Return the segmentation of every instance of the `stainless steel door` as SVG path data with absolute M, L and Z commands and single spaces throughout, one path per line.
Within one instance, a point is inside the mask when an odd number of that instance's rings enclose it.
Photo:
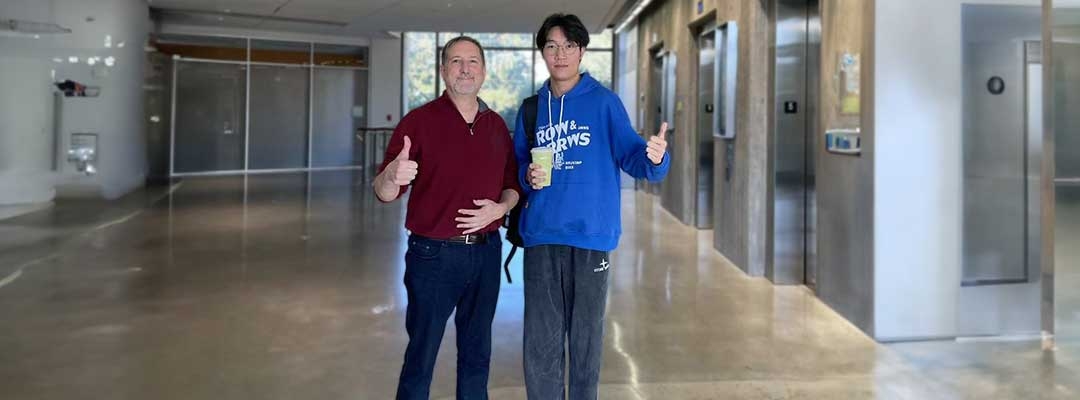
M 1054 182 L 1053 255 L 1055 335 L 1058 341 L 1075 340 L 1080 337 L 1080 292 L 1075 288 L 1080 287 L 1080 113 L 1077 106 L 1080 100 L 1080 45 L 1063 41 L 1077 38 L 1070 32 L 1066 32 L 1064 27 L 1080 23 L 1080 14 L 1074 10 L 1069 13 L 1059 9 L 1054 14 L 1055 23 L 1068 21 L 1071 25 L 1060 25 L 1064 28 L 1056 28 L 1052 52 L 1053 62 L 1053 143 L 1046 143 L 1045 151 L 1054 153 Z
M 664 99 L 663 94 L 664 58 L 663 51 L 656 51 L 652 53 L 650 65 L 649 78 L 648 97 L 651 108 L 649 112 L 651 124 L 646 126 L 644 130 L 646 136 L 658 130 L 664 118 L 663 109 Z M 660 184 L 650 183 L 642 179 L 638 181 L 639 187 L 649 193 L 654 195 L 660 193 Z M 668 135 L 669 144 L 668 149 L 669 153 L 673 153 L 674 149 L 670 142 L 671 139 Z
M 698 49 L 698 95 L 696 147 L 697 159 L 695 201 L 695 223 L 698 228 L 705 229 L 713 229 L 713 211 L 712 207 L 714 192 L 713 188 L 714 170 L 714 136 L 718 101 L 716 92 L 717 76 L 717 57 L 716 38 L 717 32 L 715 27 L 709 26 L 698 37 L 697 43 Z
M 718 46 L 718 60 L 717 65 L 719 85 L 716 113 L 716 124 L 719 131 L 714 141 L 715 166 L 713 211 L 714 215 L 713 228 L 714 232 L 713 247 L 739 265 L 745 265 L 745 246 L 739 243 L 739 238 L 745 227 L 741 225 L 739 216 L 745 213 L 745 206 L 736 202 L 735 188 L 736 162 L 736 141 L 741 140 L 735 129 L 737 111 L 736 107 L 738 52 L 738 27 L 734 21 L 729 21 L 720 27 L 717 34 Z
M 811 46 L 811 22 L 818 24 L 816 1 L 796 0 L 778 0 L 776 10 L 775 110 L 775 127 L 772 153 L 773 159 L 772 194 L 770 210 L 772 214 L 771 249 L 771 261 L 766 266 L 766 276 L 777 284 L 802 284 L 806 282 L 809 251 L 808 238 L 814 224 L 809 221 L 812 211 L 810 182 L 812 177 L 813 160 L 807 156 L 813 148 L 809 145 L 815 129 L 815 119 L 810 117 L 817 109 L 813 107 L 816 91 L 816 64 L 816 45 Z
M 816 292 L 817 284 L 817 222 L 816 169 L 817 161 L 816 157 L 820 127 L 818 100 L 820 96 L 821 36 L 821 20 L 819 0 L 809 0 L 807 7 L 807 64 L 806 104 L 805 111 L 807 118 L 806 144 L 805 155 L 806 159 L 804 180 L 805 190 L 804 267 L 804 283 Z
M 677 59 L 675 54 L 669 51 L 662 54 L 663 73 L 662 78 L 662 93 L 661 112 L 662 122 L 668 122 L 668 129 L 666 135 L 669 152 L 675 156 L 672 160 L 671 171 L 661 183 L 661 204 L 677 218 L 685 224 L 693 225 L 693 214 L 689 204 L 692 196 L 693 182 L 680 175 L 685 170 L 681 167 L 692 160 L 679 159 L 678 154 L 694 154 L 690 152 L 683 152 L 681 147 L 688 147 L 693 148 L 694 137 L 692 128 L 685 130 L 689 133 L 684 140 L 683 129 L 676 122 L 676 73 Z

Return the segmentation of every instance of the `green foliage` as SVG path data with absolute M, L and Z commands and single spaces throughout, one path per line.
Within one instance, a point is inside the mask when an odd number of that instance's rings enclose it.
M 479 95 L 491 108 L 500 114 L 511 129 L 514 125 L 518 107 L 522 99 L 536 92 L 548 76 L 544 61 L 534 49 L 532 34 L 498 33 L 466 33 L 479 41 L 486 49 L 486 80 Z M 436 53 L 436 43 L 442 45 L 460 33 L 431 33 L 409 32 L 404 35 L 405 47 L 404 69 L 406 110 L 412 110 L 441 95 L 444 87 L 438 68 L 440 53 Z M 581 67 L 607 87 L 612 87 L 612 66 L 613 54 L 611 50 L 611 34 L 605 30 L 605 34 L 594 35 Z

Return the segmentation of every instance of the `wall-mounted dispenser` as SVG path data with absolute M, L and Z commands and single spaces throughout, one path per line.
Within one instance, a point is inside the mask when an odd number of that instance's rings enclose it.
M 94 175 L 97 171 L 95 166 L 97 153 L 97 143 L 98 135 L 93 133 L 72 133 L 68 151 L 68 162 L 75 162 L 78 171 L 87 175 Z
M 851 155 L 859 155 L 861 151 L 860 129 L 856 128 L 854 129 L 834 129 L 826 130 L 825 135 L 825 140 L 826 150 L 831 153 Z

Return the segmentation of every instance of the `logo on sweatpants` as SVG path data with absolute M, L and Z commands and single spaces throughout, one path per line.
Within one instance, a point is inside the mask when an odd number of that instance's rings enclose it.
M 607 262 L 606 259 L 602 259 L 602 261 L 599 268 L 595 268 L 592 272 L 602 272 L 608 270 L 611 264 Z

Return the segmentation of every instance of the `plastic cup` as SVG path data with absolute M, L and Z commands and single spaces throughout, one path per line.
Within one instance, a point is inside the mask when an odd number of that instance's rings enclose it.
M 551 176 L 554 154 L 553 150 L 548 147 L 537 147 L 530 150 L 532 162 L 541 166 L 546 175 L 538 187 L 547 187 L 551 185 Z

